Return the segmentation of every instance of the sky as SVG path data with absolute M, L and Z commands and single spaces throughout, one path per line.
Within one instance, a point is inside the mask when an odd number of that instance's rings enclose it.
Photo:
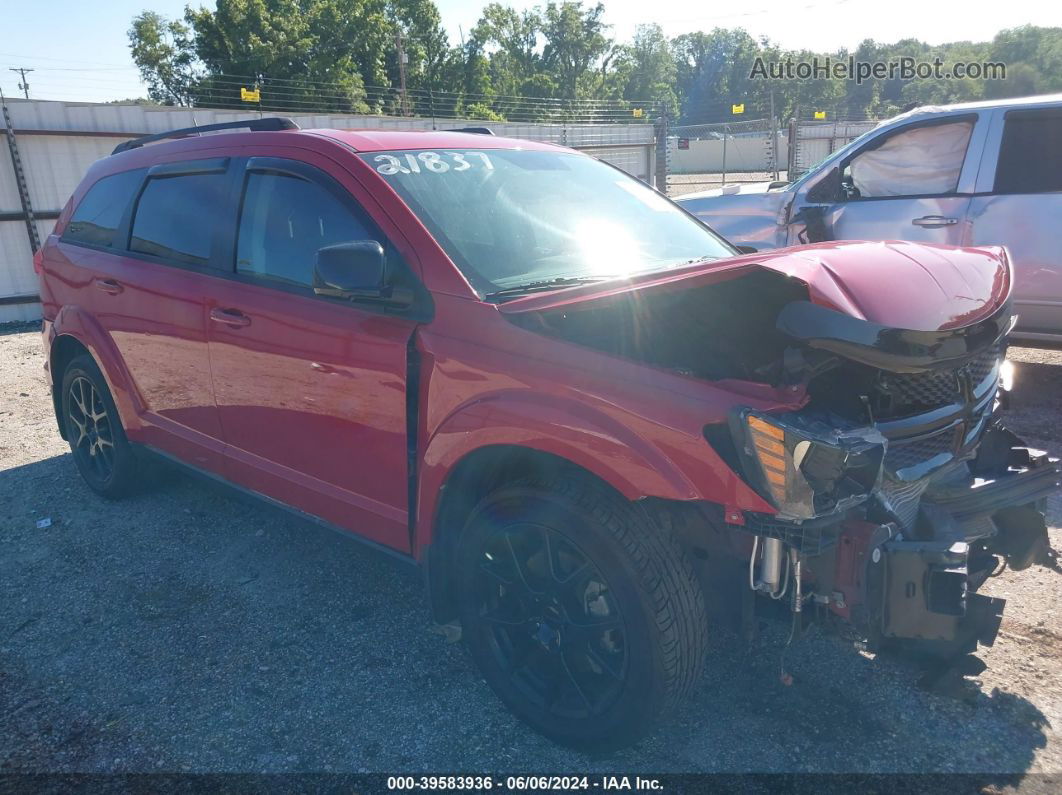
M 729 4 L 676 0 L 605 0 L 605 18 L 612 26 L 612 36 L 627 40 L 638 24 L 657 21 L 669 36 L 716 27 L 743 27 L 756 37 L 766 36 L 784 47 L 826 51 L 854 47 L 866 37 L 885 43 L 912 36 L 934 44 L 962 40 L 989 40 L 1000 30 L 1025 24 L 1062 27 L 1062 4 L 1048 0 L 968 0 L 961 4 L 928 0 L 747 0 Z M 20 95 L 20 76 L 8 70 L 19 66 L 36 69 L 27 76 L 33 98 L 80 101 L 103 101 L 147 95 L 130 58 L 126 34 L 132 17 L 148 8 L 170 17 L 180 16 L 188 0 L 39 0 L 35 3 L 7 2 L 0 18 L 0 86 L 6 95 Z M 475 24 L 486 0 L 436 0 L 453 44 Z M 539 3 L 514 0 L 508 4 L 522 9 Z M 193 5 L 213 6 L 212 2 L 191 1 Z

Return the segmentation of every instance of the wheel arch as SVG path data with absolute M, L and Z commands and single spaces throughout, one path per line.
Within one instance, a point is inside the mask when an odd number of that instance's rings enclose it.
M 614 492 L 622 499 L 627 499 L 606 479 L 565 457 L 530 447 L 511 444 L 500 444 L 481 447 L 469 452 L 450 470 L 441 490 L 432 524 L 432 536 L 421 552 L 433 618 L 444 625 L 457 617 L 453 583 L 453 557 L 465 519 L 476 505 L 490 492 L 504 485 L 529 476 L 552 474 L 564 469 Z
M 53 403 L 62 434 L 60 389 L 64 372 L 70 361 L 78 355 L 85 354 L 90 355 L 102 374 L 125 429 L 137 425 L 141 403 L 130 374 L 116 346 L 110 336 L 92 316 L 75 306 L 65 306 L 60 310 L 52 324 L 48 366 L 51 380 Z
M 66 428 L 62 418 L 62 400 L 61 389 L 63 376 L 70 362 L 82 354 L 92 356 L 91 350 L 78 339 L 71 334 L 60 334 L 53 339 L 49 354 L 49 372 L 53 409 L 61 438 L 67 440 Z

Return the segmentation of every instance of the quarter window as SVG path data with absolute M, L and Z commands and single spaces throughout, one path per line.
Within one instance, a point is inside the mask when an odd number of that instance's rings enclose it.
M 139 200 L 133 224 L 130 245 L 130 251 L 156 256 L 177 262 L 203 266 L 209 262 L 215 223 L 224 215 L 226 178 L 222 173 L 154 177 L 148 181 Z
M 236 266 L 237 272 L 284 284 L 312 287 L 315 256 L 318 249 L 338 243 L 377 238 L 386 247 L 386 243 L 369 225 L 346 208 L 322 185 L 295 176 L 264 172 L 253 172 L 248 175 L 240 220 Z
M 114 246 L 117 229 L 136 189 L 143 177 L 143 170 L 122 172 L 102 178 L 91 187 L 76 208 L 62 236 L 63 241 L 109 247 Z
M 1045 110 L 1013 111 L 1007 113 L 995 177 L 994 192 L 1001 193 L 1023 194 L 1062 191 L 1062 110 L 1058 109 Z

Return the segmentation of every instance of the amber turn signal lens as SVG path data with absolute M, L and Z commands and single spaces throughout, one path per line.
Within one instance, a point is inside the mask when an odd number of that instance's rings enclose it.
M 784 442 L 784 430 L 765 421 L 751 414 L 747 419 L 751 438 L 768 487 L 772 496 L 780 504 L 786 500 L 786 458 Z

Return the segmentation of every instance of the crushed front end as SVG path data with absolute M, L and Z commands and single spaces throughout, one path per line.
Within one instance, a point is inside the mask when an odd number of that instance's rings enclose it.
M 976 593 L 986 580 L 1007 566 L 1015 570 L 1052 562 L 1044 516 L 1047 496 L 1060 488 L 1058 461 L 1028 447 L 1002 424 L 997 395 L 1007 336 L 1015 321 L 1007 302 L 988 317 L 970 325 L 930 332 L 888 328 L 805 301 L 794 301 L 778 315 L 777 327 L 795 343 L 785 355 L 783 380 L 806 388 L 810 400 L 801 410 L 777 415 L 734 409 L 727 428 L 706 427 L 706 437 L 778 511 L 773 515 L 744 512 L 731 527 L 754 534 L 748 586 L 766 596 L 786 601 L 796 613 L 816 605 L 854 626 L 872 650 L 894 639 L 939 654 L 961 654 L 995 641 L 1004 601 Z
M 689 474 L 699 487 L 698 499 L 653 502 L 693 554 L 720 619 L 739 614 L 748 629 L 750 610 L 770 598 L 798 613 L 813 608 L 852 624 L 871 647 L 896 639 L 957 653 L 994 638 L 1002 603 L 976 593 L 992 573 L 1050 562 L 1043 509 L 1060 482 L 1057 462 L 1026 445 L 1003 426 L 999 387 L 1009 333 L 1016 321 L 1010 301 L 1013 274 L 1004 248 L 966 248 L 886 241 L 833 243 L 784 249 L 512 301 L 500 307 L 511 321 L 538 333 L 648 365 L 645 381 L 669 371 L 687 382 L 703 382 L 703 424 L 679 422 L 682 430 L 696 426 L 715 453 L 708 467 Z M 658 418 L 664 427 L 674 421 L 663 391 Z M 664 455 L 687 448 L 672 444 Z

